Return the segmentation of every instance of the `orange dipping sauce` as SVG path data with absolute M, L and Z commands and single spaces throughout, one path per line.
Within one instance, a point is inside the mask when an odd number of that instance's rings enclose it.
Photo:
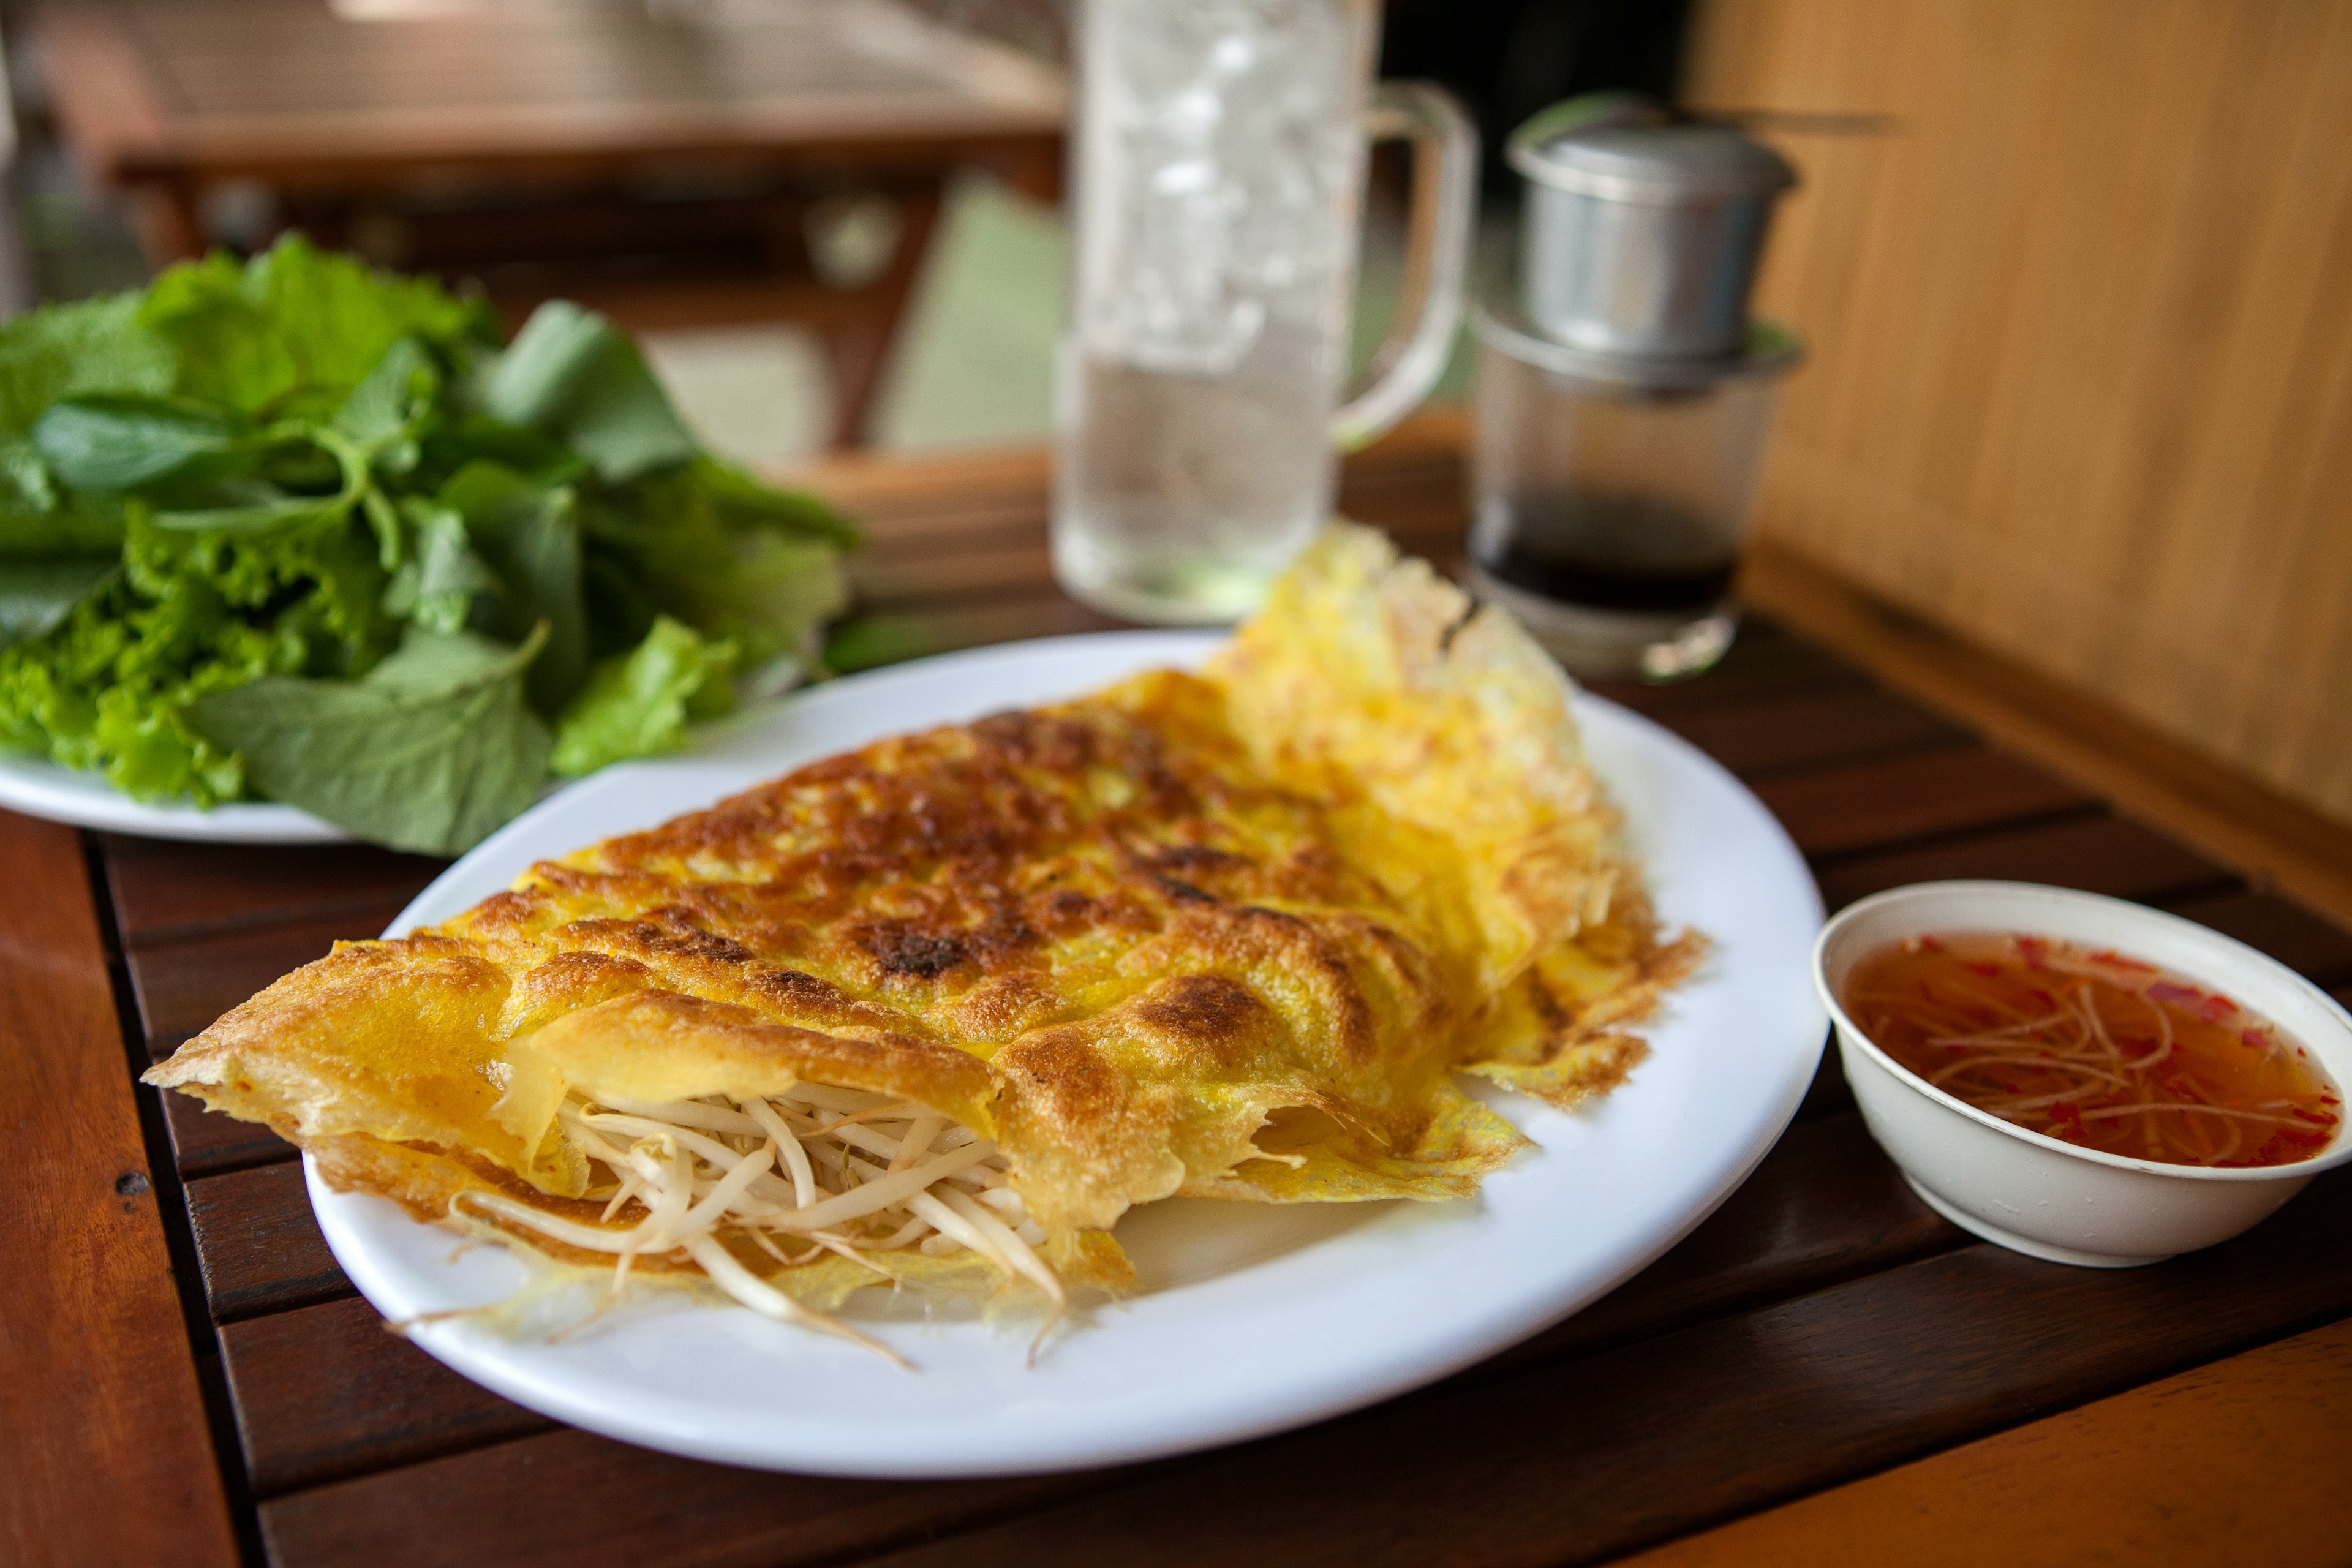
M 2343 1110 L 2339 1095 L 2302 1047 L 2225 996 L 2123 955 L 2035 937 L 1990 933 L 1916 937 L 1869 954 L 1849 974 L 1842 1000 L 1847 1015 L 1864 1035 L 1916 1077 L 2021 1128 L 2075 1145 L 2131 1158 L 2220 1169 L 2282 1165 L 2315 1157 L 2335 1139 Z

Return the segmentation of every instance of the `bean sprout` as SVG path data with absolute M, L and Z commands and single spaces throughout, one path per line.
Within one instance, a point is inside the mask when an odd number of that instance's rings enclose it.
M 939 1112 L 895 1098 L 820 1085 L 800 1084 L 766 1098 L 710 1097 L 660 1102 L 572 1091 L 558 1110 L 562 1131 L 593 1164 L 589 1191 L 605 1203 L 597 1222 L 568 1217 L 505 1194 L 473 1188 L 452 1202 L 453 1210 L 616 1260 L 602 1314 L 619 1295 L 640 1257 L 691 1266 L 733 1300 L 766 1316 L 840 1336 L 906 1364 L 885 1346 L 796 1300 L 747 1266 L 728 1243 L 730 1237 L 792 1270 L 830 1252 L 888 1279 L 898 1278 L 868 1257 L 909 1247 L 934 1258 L 968 1252 L 988 1263 L 1006 1284 L 1020 1280 L 1042 1292 L 1051 1309 L 1030 1355 L 1067 1312 L 1067 1291 L 1037 1250 L 1047 1237 L 1009 1181 L 1006 1161 L 992 1143 Z M 797 1258 L 784 1244 L 810 1244 Z

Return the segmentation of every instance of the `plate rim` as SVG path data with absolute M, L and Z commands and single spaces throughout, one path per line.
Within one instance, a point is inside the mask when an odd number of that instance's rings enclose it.
M 72 826 L 173 841 L 272 846 L 353 842 L 352 834 L 302 809 L 277 802 L 230 801 L 205 809 L 181 802 L 157 804 L 141 801 L 124 793 L 99 774 L 68 767 L 52 760 L 27 752 L 0 752 L 0 808 Z
M 1042 1473 L 1140 1461 L 1244 1441 L 1343 1414 L 1432 1383 L 1492 1355 L 1601 1300 L 1682 1240 L 1739 1187 L 1785 1133 L 1817 1069 L 1828 1034 L 1828 1021 L 1801 973 L 1792 985 L 1821 1016 L 1806 1047 L 1791 1047 L 1770 1103 L 1756 1105 L 1744 1146 L 1718 1148 L 1710 1182 L 1680 1212 L 1563 1292 L 1519 1292 L 1460 1323 L 1443 1343 L 1412 1339 L 1364 1351 L 1344 1386 L 1300 1388 L 1222 1420 L 1138 1432 L 1127 1442 L 1023 1450 L 996 1458 L 891 1456 L 838 1447 L 824 1452 L 750 1437 L 733 1440 L 668 1420 L 668 1411 L 634 1407 L 593 1385 L 576 1391 L 554 1374 L 439 1322 L 417 1324 L 408 1337 L 461 1375 L 544 1415 L 620 1441 L 720 1463 L 782 1471 L 870 1478 L 930 1479 Z M 798 695 L 802 699 L 898 679 L 928 679 L 1013 658 L 1160 647 L 1198 655 L 1223 634 L 1147 629 L 1087 633 L 986 645 L 861 672 Z M 1710 756 L 1651 720 L 1579 687 L 1580 722 L 1595 709 L 1648 746 L 1734 790 L 1769 831 L 1764 845 L 1794 869 L 1812 931 L 1822 922 L 1820 894 L 1786 830 L 1755 795 Z M 301 1159 L 313 1211 L 336 1258 L 378 1311 L 378 1291 L 396 1299 L 400 1289 L 341 1206 L 360 1200 L 327 1189 L 310 1155 Z M 505 840 L 563 805 L 567 793 L 542 801 L 444 871 L 385 928 L 388 936 L 437 918 L 436 893 L 475 860 L 494 861 Z M 468 908 L 484 894 L 457 892 L 456 909 Z

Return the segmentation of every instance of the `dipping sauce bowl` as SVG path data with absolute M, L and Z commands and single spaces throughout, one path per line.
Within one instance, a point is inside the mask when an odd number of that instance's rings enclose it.
M 2266 1217 L 2315 1176 L 2352 1160 L 2352 1122 L 2338 1121 L 2332 1141 L 2307 1160 L 2255 1168 L 2212 1168 L 2136 1159 L 2074 1145 L 2021 1128 L 1926 1082 L 1900 1065 L 1859 1030 L 1842 1003 L 1847 978 L 1861 959 L 1909 938 L 1975 931 L 2039 936 L 2125 954 L 2227 995 L 2305 1048 L 2342 1095 L 2352 1081 L 2352 1017 L 2318 988 L 2275 960 L 2204 926 L 2127 901 L 2054 887 L 2000 881 L 1947 881 L 1897 888 L 1857 901 L 1829 921 L 1813 947 L 1814 983 L 1834 1024 L 1843 1069 L 1870 1131 L 1921 1198 L 1950 1221 L 1984 1238 L 2042 1259 L 2114 1268 L 2147 1264 L 2226 1240 Z

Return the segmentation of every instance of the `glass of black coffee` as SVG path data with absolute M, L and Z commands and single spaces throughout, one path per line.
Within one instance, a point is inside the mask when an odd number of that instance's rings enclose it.
M 1729 647 L 1737 626 L 1732 593 L 1773 407 L 1774 374 L 1795 361 L 1795 342 L 1767 328 L 1747 356 L 1702 367 L 1582 354 L 1483 313 L 1468 549 L 1475 588 L 1508 607 L 1574 674 L 1678 679 L 1711 667 Z

